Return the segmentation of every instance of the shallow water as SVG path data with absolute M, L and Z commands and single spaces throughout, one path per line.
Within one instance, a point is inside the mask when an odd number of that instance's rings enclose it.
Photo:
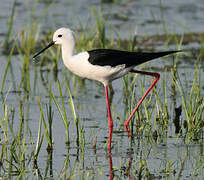
M 14 24 L 14 33 L 18 32 L 27 26 L 28 22 L 32 19 L 37 20 L 43 31 L 49 31 L 49 29 L 56 29 L 60 27 L 68 27 L 72 29 L 80 29 L 81 24 L 87 30 L 95 25 L 95 20 L 91 8 L 95 9 L 98 11 L 102 10 L 106 21 L 107 30 L 111 29 L 109 32 L 111 37 L 115 35 L 112 30 L 112 27 L 115 32 L 119 33 L 122 38 L 127 38 L 131 37 L 135 34 L 142 35 L 162 34 L 165 32 L 180 34 L 191 32 L 203 32 L 204 26 L 204 4 L 203 0 L 172 0 L 171 2 L 167 1 L 154 0 L 150 1 L 146 0 L 132 1 L 124 0 L 126 1 L 118 1 L 115 3 L 103 3 L 99 0 L 95 0 L 89 1 L 85 0 L 55 1 L 34 1 L 29 1 L 17 0 L 16 14 Z M 8 30 L 5 24 L 5 20 L 10 16 L 13 0 L 2 0 L 1 11 L 0 13 L 1 25 L 0 33 L 4 33 Z M 36 15 L 32 17 L 32 13 Z
M 173 64 L 173 59 L 170 57 L 147 64 L 146 68 L 161 68 L 161 79 L 157 85 L 160 87 L 164 79 L 167 83 L 167 90 L 168 108 L 170 113 L 168 133 L 167 138 L 159 137 L 155 143 L 152 137 L 144 136 L 136 136 L 131 142 L 119 121 L 118 116 L 122 123 L 126 119 L 125 110 L 128 106 L 125 102 L 123 82 L 121 79 L 113 82 L 113 86 L 115 91 L 113 98 L 113 111 L 114 127 L 111 159 L 105 149 L 108 136 L 108 119 L 106 113 L 106 106 L 103 87 L 101 84 L 92 81 L 86 80 L 83 86 L 78 83 L 74 84 L 74 77 L 65 68 L 60 60 L 58 66 L 59 70 L 58 74 L 58 78 L 63 85 L 62 89 L 68 117 L 70 121 L 70 148 L 67 153 L 67 147 L 64 126 L 59 113 L 53 102 L 52 109 L 54 113 L 53 118 L 53 141 L 54 141 L 52 158 L 47 154 L 46 147 L 46 141 L 42 146 L 38 160 L 38 170 L 43 176 L 47 165 L 55 180 L 63 170 L 69 177 L 76 164 L 76 179 L 84 179 L 89 175 L 99 179 L 110 178 L 110 160 L 112 160 L 113 170 L 114 175 L 124 179 L 128 178 L 128 167 L 130 166 L 130 176 L 137 178 L 140 170 L 143 174 L 143 177 L 150 177 L 153 179 L 158 179 L 175 178 L 180 176 L 180 179 L 188 179 L 192 176 L 202 180 L 203 170 L 203 141 L 197 141 L 194 143 L 186 143 L 183 138 L 176 137 L 173 121 L 175 114 L 174 109 L 176 104 L 177 108 L 181 103 L 181 99 L 179 95 L 171 96 L 171 72 L 162 69 Z M 163 34 L 165 29 L 170 33 L 202 32 L 204 28 L 204 3 L 202 0 L 174 1 L 165 1 L 160 4 L 158 0 L 150 1 L 121 1 L 111 4 L 98 1 L 88 1 L 84 0 L 76 1 L 63 1 L 52 3 L 49 1 L 30 3 L 30 1 L 18 1 L 14 23 L 13 34 L 17 33 L 24 28 L 27 28 L 28 18 L 31 13 L 30 9 L 36 8 L 37 21 L 43 31 L 47 32 L 51 29 L 55 29 L 62 26 L 68 26 L 75 30 L 80 28 L 79 22 L 86 22 L 90 19 L 86 29 L 90 26 L 94 28 L 95 22 L 90 10 L 90 6 L 102 10 L 107 22 L 108 36 L 114 36 L 113 30 L 120 34 L 122 38 L 127 38 L 132 37 L 134 33 L 141 35 Z M 36 88 L 34 91 L 34 84 L 35 70 L 34 65 L 30 67 L 30 75 L 31 91 L 28 99 L 26 92 L 21 88 L 17 88 L 21 84 L 22 68 L 21 55 L 12 56 L 13 77 L 10 69 L 6 78 L 6 83 L 0 101 L 1 107 L 5 97 L 10 110 L 12 107 L 15 111 L 12 125 L 17 133 L 19 121 L 19 101 L 22 100 L 25 117 L 25 131 L 31 131 L 35 147 L 37 138 L 38 126 L 40 118 L 40 113 L 36 98 L 39 97 L 43 110 L 46 115 L 46 106 L 49 102 L 49 94 L 46 89 L 40 76 L 40 68 L 37 69 L 38 76 Z M 85 142 L 85 150 L 77 146 L 76 139 L 76 127 L 74 123 L 69 101 L 69 96 L 63 83 L 64 77 L 63 73 L 67 73 L 70 80 L 70 85 L 76 109 L 77 115 L 84 130 Z M 186 93 L 191 88 L 195 64 L 195 59 L 181 59 L 178 69 L 182 83 L 188 82 Z M 5 23 L 10 13 L 13 1 L 7 1 L 3 0 L 0 13 L 0 28 L 1 39 L 3 39 L 7 30 Z M 53 71 L 47 71 L 46 66 L 43 75 L 48 86 L 52 81 L 52 91 L 59 103 L 60 101 L 57 82 L 53 79 Z M 0 54 L 1 62 L 0 71 L 4 72 L 7 62 L 7 56 Z M 201 77 L 204 77 L 203 66 L 203 61 L 201 61 Z M 30 165 L 31 172 L 27 173 L 33 177 L 36 177 L 32 171 L 32 165 Z M 144 78 L 147 82 L 146 89 L 150 83 L 151 78 Z M 69 163 L 67 169 L 63 169 L 66 159 Z M 93 148 L 94 141 L 97 136 L 97 141 L 96 148 Z M 201 94 L 204 95 L 204 85 L 202 80 L 202 87 Z M 158 92 L 162 99 L 163 95 L 161 88 Z M 141 95 L 138 87 L 137 92 L 137 98 Z M 181 120 L 183 122 L 185 117 L 182 111 Z M 29 145 L 29 151 L 32 151 L 32 145 Z M 195 47 L 191 44 L 188 48 Z M 3 77 L 1 75 L 0 83 Z M 140 79 L 136 82 L 140 83 Z M 3 139 L 3 134 L 0 135 Z

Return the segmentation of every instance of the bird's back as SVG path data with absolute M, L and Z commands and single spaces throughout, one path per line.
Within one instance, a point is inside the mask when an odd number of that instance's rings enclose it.
M 105 66 L 109 66 L 114 67 L 125 63 L 126 67 L 135 66 L 154 59 L 157 58 L 165 56 L 169 54 L 175 53 L 179 51 L 173 51 L 155 52 L 132 52 L 124 51 L 109 49 L 97 49 L 89 51 L 88 50 L 89 55 L 89 59 L 88 60 L 91 64 L 96 65 Z

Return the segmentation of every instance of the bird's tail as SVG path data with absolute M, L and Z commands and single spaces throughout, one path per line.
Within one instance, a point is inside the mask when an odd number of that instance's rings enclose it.
M 181 52 L 183 51 L 181 50 L 175 50 L 173 51 L 154 52 L 135 52 L 135 57 L 137 57 L 137 59 L 138 65 L 151 60 L 161 57 L 176 53 Z

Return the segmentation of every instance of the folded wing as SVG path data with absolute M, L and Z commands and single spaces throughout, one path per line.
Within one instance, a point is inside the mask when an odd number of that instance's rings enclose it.
M 97 49 L 95 50 L 88 51 L 89 55 L 89 59 L 88 60 L 91 64 L 96 65 L 105 66 L 109 66 L 114 67 L 118 65 L 125 64 L 127 68 L 128 67 L 131 66 L 135 66 L 146 62 L 157 58 L 165 56 L 171 54 L 176 53 L 181 51 L 173 51 L 155 52 L 132 52 L 116 50 L 108 49 Z

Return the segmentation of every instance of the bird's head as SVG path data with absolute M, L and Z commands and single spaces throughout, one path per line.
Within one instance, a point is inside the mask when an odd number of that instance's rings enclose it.
M 39 52 L 32 57 L 34 58 L 36 57 L 47 49 L 55 44 L 64 45 L 62 46 L 67 48 L 68 51 L 69 49 L 71 53 L 74 47 L 75 41 L 74 34 L 70 29 L 66 28 L 65 29 L 64 27 L 59 29 L 54 33 L 53 37 L 53 41 L 50 43 L 44 48 Z
M 62 27 L 64 28 L 61 28 L 57 30 L 56 31 L 53 36 L 53 41 L 55 44 L 59 44 L 61 45 L 66 42 L 69 43 L 74 42 L 74 34 L 70 29 L 66 28 Z

